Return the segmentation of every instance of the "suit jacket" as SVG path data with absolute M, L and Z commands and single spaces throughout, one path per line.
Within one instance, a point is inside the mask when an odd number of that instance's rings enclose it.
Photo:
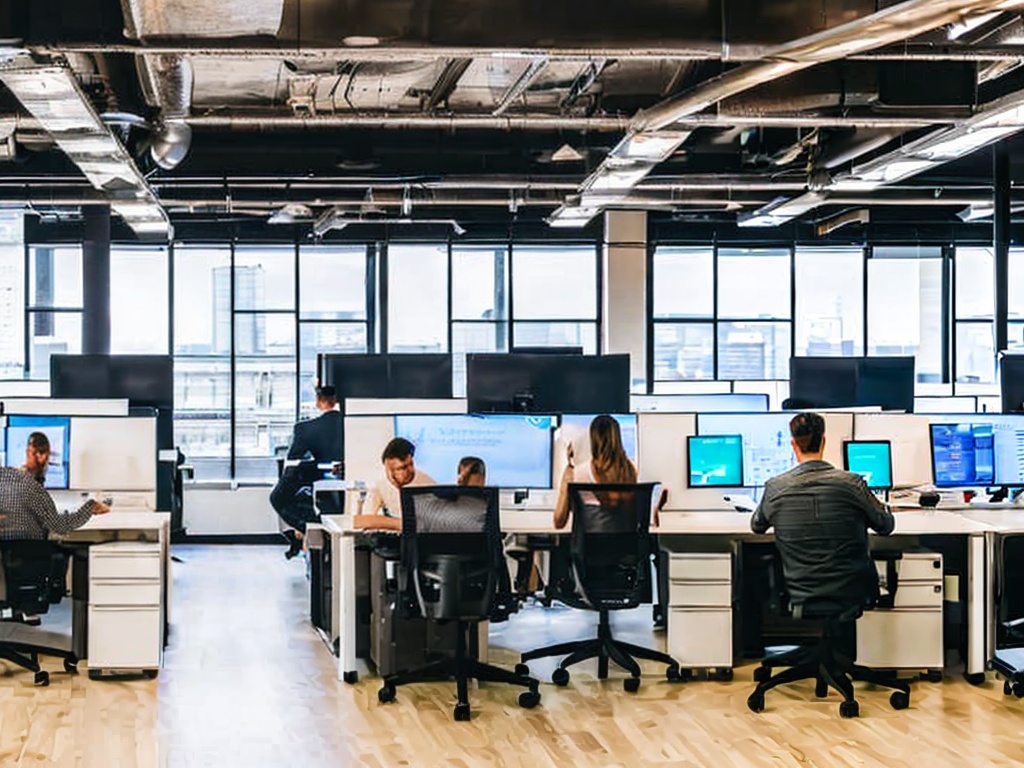
M 318 462 L 330 462 L 343 460 L 343 416 L 340 411 L 334 410 L 325 412 L 317 418 L 295 423 L 292 441 L 286 458 L 292 460 L 310 457 Z

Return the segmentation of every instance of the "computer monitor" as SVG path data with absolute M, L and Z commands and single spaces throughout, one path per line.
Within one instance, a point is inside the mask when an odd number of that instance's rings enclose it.
M 813 357 L 791 357 L 790 362 L 790 390 L 789 397 L 795 409 L 840 407 L 857 405 L 857 377 L 859 358 L 845 357 Z
M 1024 354 L 1011 354 L 1003 353 L 1000 357 L 1001 404 L 1003 413 L 1024 413 Z
M 65 416 L 12 416 L 7 417 L 7 424 L 5 450 L 5 462 L 7 466 L 18 467 L 24 464 L 29 435 L 34 432 L 41 432 L 47 436 L 51 451 L 44 486 L 49 489 L 67 489 L 69 485 L 69 458 L 70 418 Z
M 710 435 L 741 435 L 743 450 L 743 487 L 763 487 L 767 480 L 792 468 L 796 461 L 792 447 L 789 425 L 792 413 L 770 413 L 722 414 L 697 414 L 697 434 L 701 436 Z
M 51 396 L 55 398 L 72 398 L 87 399 L 120 398 L 127 399 L 132 406 L 143 406 L 162 409 L 172 409 L 174 398 L 173 358 L 168 355 L 151 355 L 55 354 L 50 357 Z
M 561 443 L 572 442 L 576 450 L 577 461 L 581 461 L 580 448 L 585 445 L 589 448 L 589 431 L 590 423 L 597 415 L 568 414 L 561 417 L 559 434 Z M 635 414 L 610 414 L 619 425 L 624 449 L 629 458 L 635 463 L 638 455 L 637 444 L 637 418 Z
M 859 358 L 856 405 L 865 406 L 881 406 L 883 410 L 903 411 L 909 413 L 913 412 L 916 376 L 916 361 L 914 357 L 906 356 L 894 356 L 890 357 L 867 357 Z
M 843 446 L 843 461 L 845 470 L 861 475 L 870 489 L 875 490 L 890 490 L 893 486 L 892 457 L 890 441 L 884 440 L 876 441 L 844 441 Z
M 392 398 L 429 399 L 450 399 L 453 395 L 453 380 L 452 357 L 448 354 L 391 354 L 387 356 L 388 367 L 387 374 L 387 397 Z
M 395 435 L 411 440 L 416 449 L 414 459 L 418 469 L 422 470 L 440 484 L 456 484 L 459 459 L 467 456 L 474 456 L 485 460 L 487 485 L 506 488 L 547 489 L 552 488 L 552 434 L 555 423 L 555 417 L 520 414 L 484 414 L 480 415 L 396 415 L 394 422 Z
M 932 417 L 930 427 L 934 484 L 943 487 L 994 485 L 1012 487 L 1024 487 L 1024 414 L 993 414 L 985 413 Z
M 709 487 L 743 487 L 743 441 L 740 435 L 687 436 L 688 485 L 689 488 Z

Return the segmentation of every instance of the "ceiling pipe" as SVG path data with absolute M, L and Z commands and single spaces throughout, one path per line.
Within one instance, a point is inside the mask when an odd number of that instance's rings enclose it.
M 190 149 L 192 138 L 192 128 L 186 121 L 191 107 L 194 78 L 191 62 L 183 57 L 165 54 L 136 56 L 136 61 L 144 91 L 150 104 L 160 109 L 160 118 L 152 133 L 150 151 L 153 161 L 164 170 L 172 170 L 184 160 Z

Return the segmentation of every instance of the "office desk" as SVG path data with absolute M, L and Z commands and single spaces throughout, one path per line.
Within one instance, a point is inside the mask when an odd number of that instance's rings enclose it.
M 73 646 L 77 657 L 89 659 L 90 677 L 105 669 L 142 671 L 152 675 L 160 667 L 170 619 L 171 580 L 169 570 L 170 514 L 150 511 L 121 510 L 91 517 L 86 525 L 60 538 L 74 549 L 78 549 L 73 558 L 73 582 L 77 591 L 73 598 Z
M 894 536 L 914 537 L 924 535 L 962 536 L 967 538 L 968 572 L 967 608 L 968 620 L 967 674 L 983 675 L 988 660 L 987 647 L 989 605 L 986 533 L 993 531 L 989 524 L 951 510 L 914 510 L 897 511 Z M 355 647 L 356 619 L 353 580 L 355 569 L 355 534 L 349 517 L 341 515 L 321 517 L 321 523 L 332 540 L 333 558 L 332 579 L 338 642 L 338 678 L 347 682 L 356 682 L 358 675 Z M 731 539 L 771 541 L 771 535 L 757 536 L 750 531 L 750 512 L 716 511 L 662 512 L 659 527 L 650 529 L 658 535 L 663 547 L 670 549 L 696 537 L 723 537 Z M 503 533 L 567 534 L 569 530 L 556 531 L 552 523 L 553 515 L 550 510 L 530 509 L 501 509 L 501 524 Z

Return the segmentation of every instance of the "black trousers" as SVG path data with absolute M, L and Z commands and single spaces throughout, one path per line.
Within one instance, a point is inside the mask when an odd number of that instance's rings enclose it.
M 313 504 L 312 489 L 308 486 L 300 486 L 296 488 L 282 478 L 271 492 L 270 501 L 276 512 L 286 524 L 305 534 L 307 524 L 318 520 Z

